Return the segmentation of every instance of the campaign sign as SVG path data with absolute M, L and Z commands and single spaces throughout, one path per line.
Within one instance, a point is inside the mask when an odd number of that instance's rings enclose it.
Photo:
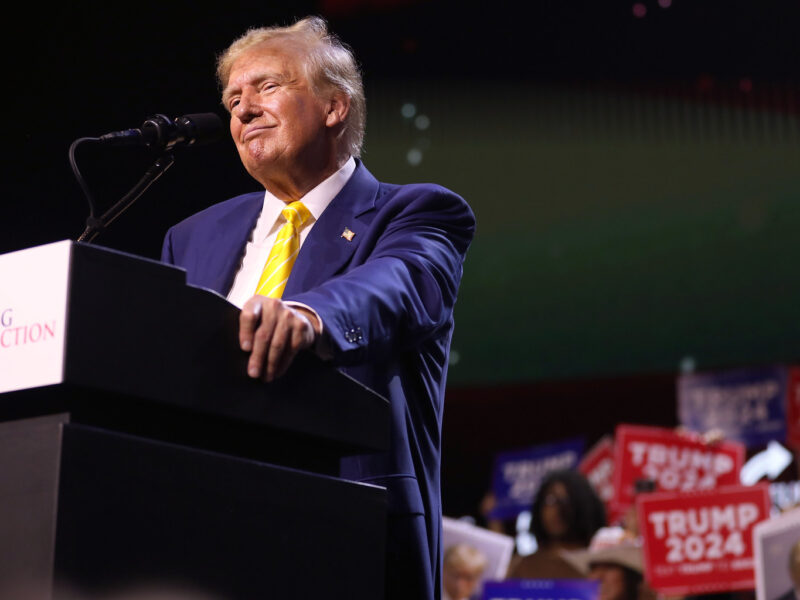
M 753 535 L 756 585 L 756 600 L 795 600 L 795 596 L 792 571 L 795 571 L 797 546 L 800 542 L 800 509 L 794 508 L 760 523 L 754 527 Z
M 779 366 L 733 370 L 720 372 L 681 375 L 678 380 L 678 417 L 681 424 L 694 431 L 721 430 L 725 438 L 741 442 L 748 447 L 762 446 L 772 440 L 786 440 L 787 426 L 786 414 L 787 368 Z
M 790 481 L 786 482 L 772 482 L 768 485 L 773 507 L 772 512 L 773 516 L 783 512 L 800 506 L 800 481 Z
M 671 492 L 683 492 L 712 489 L 722 485 L 738 485 L 739 473 L 744 461 L 745 449 L 743 445 L 735 442 L 722 442 L 711 445 L 666 428 L 626 425 L 619 425 L 616 431 L 613 508 L 621 511 L 633 505 L 635 494 L 635 483 L 642 479 L 654 481 L 656 491 Z
M 64 366 L 66 335 L 66 324 L 69 290 L 69 279 L 72 257 L 72 242 L 66 240 L 0 255 L 0 393 L 58 384 L 64 380 Z
M 442 545 L 445 555 L 450 547 L 462 544 L 468 545 L 481 552 L 488 562 L 481 576 L 481 580 L 502 579 L 508 571 L 513 553 L 515 541 L 513 537 L 483 528 L 468 522 L 443 516 L 442 521 Z
M 492 478 L 492 488 L 496 503 L 488 516 L 498 519 L 506 519 L 515 518 L 519 513 L 530 509 L 542 478 L 550 471 L 561 469 L 570 469 L 576 467 L 583 451 L 584 443 L 583 439 L 573 439 L 562 442 L 532 447 L 528 449 L 498 454 L 495 459 Z
M 616 516 L 611 507 L 614 495 L 613 471 L 614 467 L 614 443 L 611 436 L 606 435 L 601 438 L 586 454 L 578 465 L 578 469 L 587 479 L 606 507 L 607 522 L 614 522 Z
M 597 600 L 599 592 L 599 582 L 594 580 L 552 579 L 537 579 L 523 580 L 512 579 L 503 581 L 488 581 L 484 584 L 482 600 Z
M 786 441 L 795 451 L 800 451 L 800 367 L 787 367 L 786 411 L 787 427 Z
M 667 596 L 695 594 L 750 589 L 755 588 L 753 529 L 755 525 L 769 518 L 770 502 L 767 484 L 752 486 L 730 486 L 702 492 L 678 493 L 655 493 L 642 495 L 636 500 L 639 525 L 643 537 L 646 579 L 653 589 Z

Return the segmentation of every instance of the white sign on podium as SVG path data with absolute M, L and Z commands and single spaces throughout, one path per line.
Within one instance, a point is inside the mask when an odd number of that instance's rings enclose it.
M 0 393 L 61 383 L 63 376 L 68 283 L 72 242 L 67 240 L 0 255 Z

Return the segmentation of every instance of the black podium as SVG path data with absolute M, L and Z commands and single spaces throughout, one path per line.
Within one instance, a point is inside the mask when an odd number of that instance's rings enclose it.
M 9 589 L 34 585 L 44 594 L 66 588 L 78 593 L 108 593 L 143 586 L 202 593 L 217 599 L 294 598 L 382 598 L 386 501 L 384 489 L 337 478 L 338 461 L 342 456 L 384 451 L 388 445 L 389 411 L 387 401 L 309 354 L 301 356 L 283 378 L 269 385 L 245 377 L 246 354 L 237 350 L 238 310 L 215 292 L 187 286 L 183 270 L 110 250 L 66 241 L 0 256 L 0 548 L 0 597 L 9 597 Z

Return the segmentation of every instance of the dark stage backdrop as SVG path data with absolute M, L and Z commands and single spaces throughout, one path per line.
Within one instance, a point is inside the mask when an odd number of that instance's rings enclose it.
M 450 380 L 459 385 L 672 370 L 683 364 L 700 366 L 795 359 L 800 324 L 792 317 L 800 284 L 794 274 L 795 232 L 800 224 L 800 153 L 796 82 L 798 6 L 787 2 L 661 2 L 537 2 L 526 9 L 502 2 L 472 13 L 454 2 L 325 2 L 273 7 L 233 1 L 204 10 L 193 3 L 134 3 L 113 7 L 69 3 L 45 11 L 31 5 L 6 25 L 7 78 L 1 251 L 7 251 L 78 235 L 87 209 L 67 163 L 67 149 L 73 139 L 136 126 L 156 111 L 170 116 L 221 109 L 213 74 L 215 54 L 250 25 L 292 21 L 294 17 L 320 12 L 357 52 L 366 75 L 369 115 L 364 160 L 379 178 L 394 182 L 435 181 L 451 187 L 470 201 L 478 217 L 478 234 L 466 264 Z M 216 201 L 256 188 L 239 164 L 231 141 L 178 153 L 172 169 L 97 243 L 155 258 L 167 226 Z M 141 152 L 85 148 L 77 154 L 90 186 L 107 207 L 137 179 L 149 158 Z
M 289 22 L 307 14 L 322 14 L 355 50 L 363 66 L 368 96 L 368 122 L 364 161 L 378 178 L 392 182 L 433 181 L 450 187 L 469 200 L 478 217 L 478 233 L 467 260 L 459 302 L 450 376 L 453 419 L 468 429 L 475 397 L 491 400 L 508 388 L 519 401 L 565 397 L 533 381 L 589 381 L 649 374 L 668 380 L 681 368 L 702 368 L 800 359 L 796 230 L 800 230 L 799 3 L 782 1 L 643 0 L 496 2 L 475 7 L 462 2 L 350 0 L 283 4 L 231 1 L 203 8 L 196 2 L 66 3 L 47 8 L 28 2 L 4 19 L 5 79 L 0 253 L 79 235 L 87 210 L 66 158 L 69 145 L 76 138 L 137 126 L 153 112 L 175 115 L 221 110 L 214 78 L 214 56 L 249 26 Z M 236 194 L 257 189 L 239 163 L 231 141 L 179 152 L 173 167 L 97 243 L 155 259 L 167 227 L 199 209 Z M 134 183 L 150 159 L 138 151 L 83 149 L 77 158 L 101 204 L 107 207 Z M 483 446 L 467 435 L 450 437 L 454 453 L 472 445 L 483 454 L 503 443 L 511 447 L 568 433 L 571 426 L 550 426 L 557 414 L 546 411 L 525 430 Z M 672 415 L 671 390 L 660 389 L 666 399 L 652 415 Z M 578 384 L 574 396 L 592 403 L 591 384 Z M 600 414 L 613 425 L 614 411 Z M 508 411 L 498 427 L 514 418 Z

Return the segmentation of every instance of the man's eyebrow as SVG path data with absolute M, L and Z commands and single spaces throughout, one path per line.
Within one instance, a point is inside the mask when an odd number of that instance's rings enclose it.
M 264 71 L 255 74 L 246 80 L 246 83 L 251 84 L 256 84 L 270 79 L 278 81 L 280 83 L 285 83 L 288 81 L 288 77 L 284 74 L 272 71 Z M 222 96 L 222 102 L 227 105 L 227 102 L 231 96 L 240 91 L 240 86 L 232 86 L 228 85 L 223 91 Z

